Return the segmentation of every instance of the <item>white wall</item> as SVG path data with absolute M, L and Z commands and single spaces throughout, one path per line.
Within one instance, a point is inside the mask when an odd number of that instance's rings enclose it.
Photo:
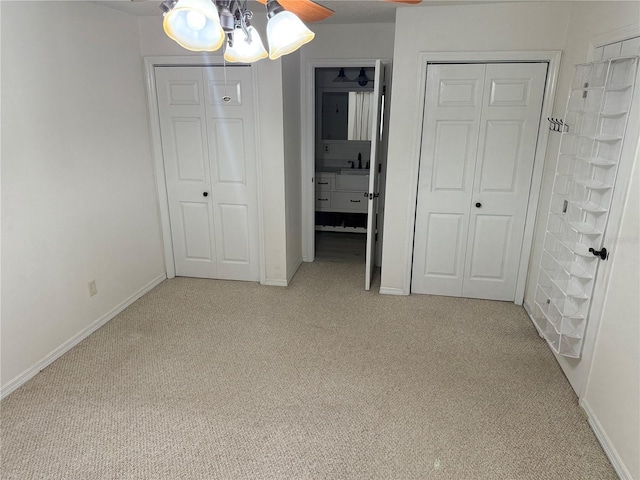
M 560 50 L 563 46 L 570 7 L 567 3 L 504 3 L 498 4 L 433 7 L 407 7 L 398 9 L 396 21 L 401 28 L 396 29 L 388 161 L 387 165 L 385 235 L 383 248 L 381 289 L 400 293 L 409 293 L 409 287 L 413 241 L 413 213 L 415 209 L 416 188 L 414 184 L 418 165 L 422 117 L 422 105 L 418 105 L 420 75 L 419 52 L 466 51 Z
M 301 156 L 301 111 L 300 52 L 297 51 L 282 58 L 283 75 L 282 79 L 283 101 L 284 136 L 285 176 L 285 191 L 287 259 L 287 279 L 291 279 L 302 262 L 302 207 L 301 184 L 302 161 Z
M 264 243 L 265 283 L 273 285 L 287 285 L 287 238 L 285 189 L 284 132 L 282 77 L 281 61 L 264 60 L 257 63 L 258 73 L 258 105 L 260 113 L 260 140 L 262 159 L 262 197 L 264 228 Z
M 304 60 L 317 59 L 391 59 L 394 51 L 394 41 L 395 23 L 387 23 L 351 24 L 337 24 L 315 23 L 309 25 L 316 35 L 312 42 L 304 46 L 301 52 Z
M 262 218 L 264 229 L 263 242 L 264 246 L 263 257 L 265 278 L 263 283 L 274 285 L 287 285 L 287 230 L 285 192 L 285 147 L 284 142 L 283 93 L 282 88 L 283 82 L 281 61 L 262 60 L 254 64 L 258 85 L 256 96 L 258 100 L 258 141 L 261 166 L 259 174 L 262 179 L 262 194 L 259 201 L 262 206 Z M 197 57 L 201 54 L 187 51 L 166 36 L 162 30 L 162 16 L 138 17 L 142 56 L 192 56 Z M 265 42 L 265 31 L 266 16 L 256 14 L 253 24 L 258 30 Z
M 165 274 L 149 136 L 142 66 L 136 20 L 124 14 L 104 7 L 77 2 L 2 2 L 1 40 L 2 44 L 2 332 L 1 373 L 3 394 L 38 371 L 39 366 L 80 334 Z M 89 298 L 87 282 L 95 278 L 99 294 Z

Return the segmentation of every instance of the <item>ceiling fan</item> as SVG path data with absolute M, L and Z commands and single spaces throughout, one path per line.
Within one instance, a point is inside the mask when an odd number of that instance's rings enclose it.
M 332 16 L 335 12 L 331 9 L 313 0 L 278 0 L 278 2 L 285 10 L 293 13 L 299 17 L 302 21 L 310 23 L 322 21 Z M 394 3 L 417 4 L 422 2 L 422 0 L 380 0 L 387 2 Z M 259 3 L 266 4 L 268 0 L 257 0 Z
M 160 7 L 164 14 L 163 27 L 166 34 L 186 50 L 213 52 L 225 45 L 224 55 L 225 61 L 251 63 L 267 57 L 273 60 L 296 50 L 313 39 L 315 35 L 303 22 L 318 22 L 326 19 L 335 14 L 333 10 L 312 0 L 257 0 L 265 5 L 268 19 L 267 28 L 267 36 L 269 44 L 269 53 L 265 49 L 259 34 L 251 24 L 253 12 L 247 8 L 248 0 L 161 0 Z M 385 2 L 416 4 L 423 0 L 380 0 Z

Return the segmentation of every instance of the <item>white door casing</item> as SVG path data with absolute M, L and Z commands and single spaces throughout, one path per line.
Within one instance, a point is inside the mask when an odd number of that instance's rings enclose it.
M 255 144 L 255 125 L 251 68 L 227 66 L 226 83 L 221 67 L 156 67 L 155 72 L 160 127 L 176 275 L 212 278 L 259 281 L 259 262 Z
M 547 70 L 547 63 L 508 64 L 428 65 L 414 247 L 412 292 L 504 300 L 514 300 L 544 89 Z
M 374 89 L 373 93 L 374 97 L 374 102 L 372 114 L 372 124 L 369 179 L 369 190 L 367 224 L 365 283 L 365 290 L 370 290 L 375 264 L 377 232 L 376 231 L 376 220 L 379 190 L 379 172 L 380 156 L 381 110 L 383 90 L 384 74 L 384 68 L 380 60 L 376 60 L 375 68 Z

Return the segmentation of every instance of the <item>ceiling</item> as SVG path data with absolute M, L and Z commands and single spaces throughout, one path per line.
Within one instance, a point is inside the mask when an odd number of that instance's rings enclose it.
M 378 0 L 316 0 L 321 4 L 335 11 L 335 15 L 323 22 L 329 24 L 362 23 L 394 22 L 396 8 L 417 8 L 415 6 Z M 159 7 L 160 0 L 103 0 L 96 3 L 120 10 L 136 16 L 161 16 L 162 12 Z M 442 1 L 424 1 L 421 5 L 445 5 L 471 3 L 480 3 L 476 1 L 467 1 L 446 0 Z M 264 11 L 264 6 L 250 0 L 250 9 L 256 13 Z

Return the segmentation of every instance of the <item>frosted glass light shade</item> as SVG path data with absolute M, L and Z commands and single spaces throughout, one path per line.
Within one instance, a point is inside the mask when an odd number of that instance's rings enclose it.
M 283 11 L 270 18 L 267 25 L 267 35 L 269 46 L 269 58 L 274 60 L 284 55 L 291 53 L 314 38 L 315 34 L 307 28 L 301 20 L 294 14 L 287 11 Z
M 252 41 L 248 43 L 247 38 L 241 28 L 236 28 L 233 33 L 234 39 L 232 47 L 227 47 L 225 52 L 224 57 L 228 62 L 236 62 L 251 63 L 267 57 L 268 55 L 264 47 L 261 39 L 257 31 L 253 26 L 249 26 L 248 30 L 250 33 Z
M 210 0 L 179 0 L 171 11 L 165 14 L 163 22 L 163 27 L 166 34 L 184 48 L 193 51 L 214 51 L 220 48 L 225 38 L 225 34 L 220 25 L 220 21 L 217 9 Z

